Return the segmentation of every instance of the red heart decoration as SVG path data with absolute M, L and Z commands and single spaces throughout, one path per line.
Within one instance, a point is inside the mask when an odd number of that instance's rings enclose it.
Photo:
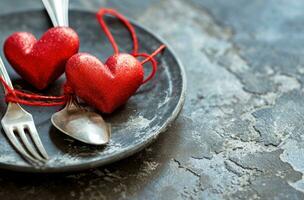
M 68 61 L 66 67 L 66 74 L 68 83 L 73 89 L 77 96 L 78 96 L 92 106 L 105 113 L 110 113 L 123 104 L 133 95 L 143 82 L 144 74 L 144 70 L 142 65 L 136 58 L 129 54 L 117 54 L 110 57 L 104 65 L 97 57 L 84 53 L 80 53 L 71 57 Z
M 69 58 L 78 52 L 79 48 L 79 38 L 77 34 L 73 29 L 66 27 L 56 27 L 50 29 L 37 41 L 35 37 L 31 33 L 23 32 L 17 32 L 8 37 L 4 44 L 4 52 L 6 57 L 12 66 L 21 77 L 40 90 L 44 89 L 63 74 L 66 62 Z

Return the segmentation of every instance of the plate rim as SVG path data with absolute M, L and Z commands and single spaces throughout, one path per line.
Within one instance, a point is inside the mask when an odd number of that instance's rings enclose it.
M 171 115 L 166 120 L 162 126 L 158 130 L 154 131 L 153 135 L 148 138 L 142 142 L 135 145 L 128 149 L 128 151 L 122 151 L 114 156 L 111 154 L 106 156 L 101 160 L 92 161 L 88 163 L 78 164 L 56 168 L 36 168 L 32 167 L 20 166 L 10 164 L 0 163 L 0 169 L 18 172 L 31 173 L 46 173 L 44 174 L 53 173 L 58 173 L 77 172 L 86 170 L 107 165 L 118 161 L 122 159 L 127 158 L 139 152 L 148 146 L 152 143 L 158 138 L 160 134 L 166 131 L 179 115 L 182 109 L 185 102 L 186 93 L 187 87 L 187 81 L 185 69 L 181 61 L 171 46 L 160 36 L 156 32 L 156 34 L 150 29 L 142 25 L 127 17 L 130 22 L 137 27 L 150 34 L 157 40 L 161 43 L 165 44 L 167 50 L 171 53 L 177 64 L 180 71 L 182 87 L 180 97 L 177 104 L 174 109 Z M 17 14 L 21 14 L 29 12 L 47 12 L 43 9 L 25 9 L 27 10 L 9 12 L 0 14 L 0 17 Z M 85 10 L 74 8 L 72 8 L 68 11 L 73 12 L 80 12 L 90 14 L 95 14 L 94 10 Z

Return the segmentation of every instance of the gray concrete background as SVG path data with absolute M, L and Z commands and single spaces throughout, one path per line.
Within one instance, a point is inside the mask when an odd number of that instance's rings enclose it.
M 170 129 L 165 133 L 152 145 L 137 155 L 105 167 L 75 174 L 55 175 L 21 175 L 0 171 L 0 199 L 149 199 L 304 199 L 304 182 L 302 178 L 304 171 L 304 124 L 304 93 L 303 89 L 304 79 L 304 2 L 297 0 L 161 0 L 71 0 L 72 7 L 96 11 L 99 6 L 112 7 L 151 29 L 168 41 L 175 50 L 185 66 L 188 79 L 188 93 L 184 109 L 180 116 Z M 0 0 L 0 14 L 20 10 L 42 7 L 40 0 Z

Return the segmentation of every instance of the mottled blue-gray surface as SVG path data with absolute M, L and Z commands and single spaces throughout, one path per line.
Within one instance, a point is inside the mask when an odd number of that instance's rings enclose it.
M 178 119 L 167 132 L 163 134 L 154 144 L 139 154 L 111 165 L 81 173 L 64 175 L 23 175 L 9 174 L 3 171 L 0 176 L 0 199 L 149 199 L 304 199 L 304 182 L 302 178 L 304 171 L 304 139 L 303 135 L 304 103 L 303 79 L 304 75 L 304 11 L 304 2 L 297 0 L 233 0 L 123 0 L 71 0 L 73 8 L 95 10 L 100 6 L 110 6 L 118 9 L 129 17 L 148 27 L 167 40 L 175 50 L 185 66 L 188 79 L 188 94 L 184 110 Z M 41 7 L 40 0 L 1 0 L 0 13 Z

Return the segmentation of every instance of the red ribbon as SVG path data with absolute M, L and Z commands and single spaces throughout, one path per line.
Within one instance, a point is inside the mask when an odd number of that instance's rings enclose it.
M 138 43 L 138 39 L 135 31 L 132 25 L 125 17 L 115 10 L 111 9 L 100 9 L 96 15 L 99 23 L 102 29 L 105 33 L 110 42 L 113 47 L 115 54 L 119 54 L 119 49 L 117 44 L 115 40 L 103 18 L 107 14 L 112 15 L 121 21 L 130 33 L 132 38 L 133 44 L 133 51 L 132 55 L 135 57 L 141 57 L 146 58 L 140 63 L 143 65 L 148 62 L 151 62 L 152 66 L 152 71 L 150 75 L 144 80 L 142 84 L 144 84 L 151 80 L 155 76 L 158 66 L 158 62 L 153 58 L 167 47 L 162 45 L 150 55 L 146 53 L 138 53 L 139 46 Z M 73 89 L 67 84 L 65 84 L 64 89 L 64 95 L 60 96 L 46 96 L 33 93 L 27 93 L 23 91 L 10 88 L 10 87 L 0 75 L 0 80 L 7 92 L 5 98 L 6 102 L 17 103 L 30 106 L 60 106 L 64 105 L 72 98 L 73 94 Z
M 2 83 L 6 91 L 6 95 L 5 98 L 6 102 L 17 103 L 30 106 L 61 106 L 66 104 L 67 100 L 67 99 L 70 95 L 66 92 L 69 90 L 65 91 L 66 95 L 60 96 L 46 96 L 33 93 L 26 93 L 22 91 L 14 89 L 13 89 L 6 83 L 4 79 L 0 75 L 0 80 Z

